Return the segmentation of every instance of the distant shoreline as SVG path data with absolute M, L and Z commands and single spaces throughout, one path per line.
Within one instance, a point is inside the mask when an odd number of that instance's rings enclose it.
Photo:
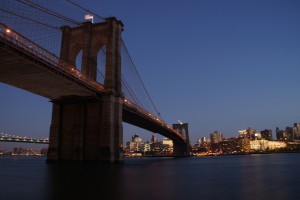
M 183 157 L 207 157 L 224 156 L 241 156 L 246 155 L 263 154 L 274 154 L 291 153 L 300 153 L 300 150 L 296 150 L 298 151 L 278 151 L 260 152 L 250 152 L 244 153 L 226 154 L 218 154 L 212 155 L 214 154 L 208 155 L 198 155 L 182 156 Z M 169 156 L 157 155 L 148 155 L 146 156 L 141 156 L 123 157 L 126 158 L 147 158 L 164 157 L 169 157 L 180 158 L 180 156 L 175 156 L 167 155 Z

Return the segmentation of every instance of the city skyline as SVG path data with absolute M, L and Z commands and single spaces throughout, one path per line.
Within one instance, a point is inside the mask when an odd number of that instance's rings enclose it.
M 191 142 L 216 130 L 230 136 L 236 135 L 238 131 L 252 126 L 258 130 L 270 129 L 275 132 L 276 127 L 283 129 L 295 122 L 299 122 L 300 117 L 298 100 L 300 96 L 299 90 L 300 38 L 299 13 L 300 3 L 296 1 L 255 1 L 248 2 L 234 1 L 192 1 L 188 2 L 174 1 L 153 1 L 149 2 L 131 1 L 117 2 L 96 2 L 88 0 L 84 3 L 76 1 L 96 13 L 103 16 L 115 16 L 123 22 L 125 26 L 122 34 L 140 74 L 163 118 L 170 125 L 180 120 L 189 124 Z M 1 101 L 0 132 L 8 133 L 23 136 L 44 138 L 49 136 L 49 132 L 51 120 L 51 104 L 49 100 L 0 83 Z M 135 132 L 151 138 L 152 133 L 132 126 L 124 124 L 124 142 Z
M 271 131 L 270 134 L 270 140 L 274 140 L 274 141 L 278 140 L 282 140 L 282 138 L 278 139 L 277 130 L 283 132 L 293 128 L 294 127 L 298 127 L 297 131 L 299 129 L 299 125 L 300 123 L 292 123 L 292 127 L 291 125 L 285 126 L 284 130 L 283 128 L 276 127 L 276 132 L 274 132 L 270 129 L 267 128 L 263 130 L 258 130 L 254 128 L 256 127 L 248 127 L 247 129 L 239 130 L 236 135 L 228 135 L 230 136 L 225 135 L 217 130 L 212 131 L 206 134 L 200 136 L 194 141 L 190 141 L 190 144 L 193 145 L 198 143 L 200 139 L 206 138 L 206 139 L 211 137 L 210 135 L 214 133 L 218 133 L 222 134 L 222 138 L 226 139 L 227 138 L 237 138 L 241 136 L 241 134 L 245 134 L 246 131 L 249 130 L 255 131 L 252 133 L 261 133 L 267 131 Z M 10 145 L 10 143 L 14 143 L 14 144 L 18 143 L 21 144 L 20 147 L 24 147 L 24 146 L 28 147 L 34 145 L 35 147 L 40 146 L 45 146 L 45 143 L 44 145 L 42 141 L 41 144 L 34 144 L 34 142 L 22 142 L 21 140 L 26 140 L 24 139 L 31 140 L 29 139 L 36 140 L 48 140 L 48 138 L 29 138 L 26 136 L 21 137 L 20 136 L 7 133 L 0 132 L 1 137 L 4 136 L 12 137 L 13 139 L 20 138 L 20 141 L 21 142 L 15 141 L 17 142 L 8 142 L 2 141 L 2 143 L 0 143 L 0 148 L 10 148 L 14 145 Z M 149 139 L 149 134 L 146 134 L 146 138 L 140 137 L 143 141 L 148 142 L 152 141 L 154 136 L 155 136 L 156 140 L 162 140 L 167 139 L 166 137 L 161 135 L 157 133 L 152 133 Z M 136 132 L 132 132 L 134 133 L 131 133 L 131 141 L 134 136 L 139 136 L 140 133 Z M 125 141 L 124 139 L 123 143 L 124 147 L 129 140 Z M 142 135 L 145 136 L 144 132 Z M 130 139 L 129 137 L 126 139 Z M 128 135 L 130 135 L 129 132 Z

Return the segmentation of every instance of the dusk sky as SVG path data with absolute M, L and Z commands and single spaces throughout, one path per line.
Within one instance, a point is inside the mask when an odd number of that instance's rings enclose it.
M 228 137 L 236 137 L 239 130 L 251 127 L 259 131 L 266 129 L 272 129 L 274 138 L 277 125 L 281 129 L 300 121 L 300 1 L 296 0 L 168 0 L 153 0 L 149 1 L 135 0 L 91 0 L 75 1 L 90 10 L 104 17 L 114 16 L 124 23 L 124 29 L 122 36 L 137 68 L 152 98 L 165 121 L 169 124 L 175 123 L 179 120 L 189 124 L 191 143 L 194 144 L 198 138 L 203 137 L 216 130 L 221 132 Z M 0 132 L 14 135 L 43 138 L 49 137 L 52 104 L 46 99 L 1 83 L 0 88 Z M 129 141 L 132 135 L 137 133 L 145 140 L 150 140 L 152 133 L 145 130 L 124 124 L 124 142 Z

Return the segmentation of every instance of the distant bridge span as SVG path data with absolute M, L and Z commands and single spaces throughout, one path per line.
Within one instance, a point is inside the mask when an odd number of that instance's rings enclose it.
M 13 136 L 1 133 L 0 136 L 0 142 L 10 142 L 27 143 L 44 144 L 49 144 L 49 140 L 48 138 L 46 139 L 31 138 L 16 136 L 13 135 Z

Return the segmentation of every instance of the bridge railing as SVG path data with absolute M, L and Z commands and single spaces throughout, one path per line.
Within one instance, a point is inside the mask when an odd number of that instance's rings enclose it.
M 139 106 L 132 102 L 127 99 L 124 99 L 124 104 L 128 107 L 134 110 L 140 115 L 146 118 L 151 118 L 152 120 L 153 121 L 165 128 L 176 134 L 182 138 L 185 139 L 185 137 L 162 120 L 152 114 L 144 109 L 139 107 Z
M 97 82 L 91 80 L 74 67 L 68 64 L 59 58 L 54 54 L 51 53 L 45 49 L 24 36 L 18 33 L 18 32 L 2 23 L 0 23 L 0 31 L 1 39 L 5 38 L 4 39 L 8 41 L 34 55 L 42 62 L 46 64 L 50 63 L 51 65 L 56 67 L 62 70 L 66 73 L 71 75 L 79 79 L 88 85 L 92 87 L 101 91 L 105 90 L 104 89 L 104 86 Z

